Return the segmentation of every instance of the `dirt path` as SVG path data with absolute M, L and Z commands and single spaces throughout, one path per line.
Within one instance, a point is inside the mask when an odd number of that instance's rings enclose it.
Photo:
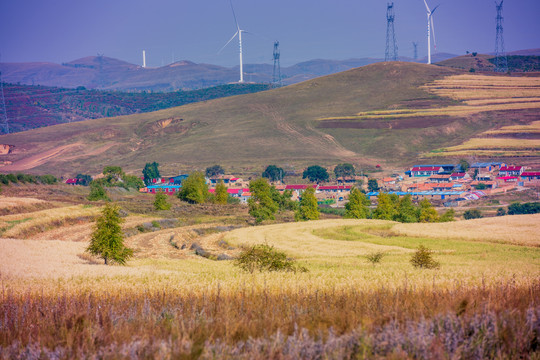
M 2 167 L 2 170 L 9 171 L 22 171 L 34 168 L 38 166 L 42 165 L 51 160 L 70 150 L 74 150 L 83 144 L 79 143 L 74 143 L 68 145 L 60 146 L 36 155 L 16 161 L 12 164 Z

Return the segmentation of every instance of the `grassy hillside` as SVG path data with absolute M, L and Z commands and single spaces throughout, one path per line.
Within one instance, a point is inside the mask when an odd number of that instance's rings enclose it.
M 464 101 L 446 94 L 439 95 L 427 85 L 463 71 L 438 66 L 409 63 L 392 62 L 374 64 L 290 86 L 259 93 L 214 100 L 150 113 L 72 123 L 0 137 L 0 143 L 14 145 L 14 152 L 0 159 L 14 163 L 4 167 L 3 171 L 54 172 L 61 174 L 75 174 L 79 171 L 98 172 L 107 164 L 117 164 L 129 170 L 140 170 L 146 162 L 157 161 L 171 172 L 208 166 L 219 162 L 232 170 L 240 168 L 246 171 L 258 171 L 269 163 L 286 164 L 302 167 L 316 163 L 328 165 L 346 161 L 366 166 L 382 163 L 397 165 L 417 160 L 419 153 L 459 144 L 484 131 L 524 120 L 520 111 L 538 111 L 521 106 L 491 111 L 489 106 L 479 111 L 445 112 L 439 110 L 458 105 L 468 106 Z M 398 116 L 395 112 L 423 111 L 435 108 L 436 112 L 428 115 Z M 357 114 L 369 115 L 371 111 L 375 116 L 367 119 Z M 538 87 L 533 87 L 531 91 L 538 96 Z M 393 112 L 389 114 L 380 114 L 381 110 Z
M 107 117 L 154 111 L 200 101 L 267 90 L 271 87 L 267 84 L 231 84 L 190 91 L 179 91 L 164 93 L 102 91 L 98 90 L 88 90 L 83 87 L 73 89 L 39 86 L 4 84 L 4 90 L 7 114 L 9 121 L 10 132 L 17 132 L 50 125 Z

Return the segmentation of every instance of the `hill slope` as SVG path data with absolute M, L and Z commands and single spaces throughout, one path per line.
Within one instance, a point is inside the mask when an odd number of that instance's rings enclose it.
M 208 100 L 223 97 L 251 93 L 266 90 L 271 86 L 267 84 L 232 84 L 197 90 L 162 93 L 133 93 L 93 90 L 88 90 L 84 88 L 71 89 L 24 85 L 4 84 L 4 92 L 10 133 L 51 125 L 105 117 L 115 116 L 154 111 L 195 102 Z
M 74 174 L 79 171 L 98 172 L 107 164 L 119 165 L 129 170 L 140 170 L 146 162 L 157 161 L 172 173 L 187 168 L 200 168 L 217 163 L 231 167 L 254 168 L 258 172 L 261 167 L 273 163 L 303 166 L 315 163 L 331 165 L 345 160 L 365 167 L 380 162 L 395 165 L 417 160 L 419 153 L 458 144 L 486 130 L 523 121 L 520 106 L 490 112 L 490 107 L 470 112 L 456 110 L 461 101 L 435 94 L 425 84 L 464 72 L 438 66 L 409 63 L 391 62 L 374 64 L 290 86 L 259 93 L 214 100 L 150 113 L 64 124 L 0 137 L 0 144 L 14 145 L 14 151 L 0 159 L 14 163 L 4 167 L 4 171 L 54 172 L 61 174 Z M 448 113 L 436 111 L 453 105 L 454 110 Z M 423 109 L 435 109 L 432 113 L 417 113 Z M 539 111 L 533 108 L 533 115 Z

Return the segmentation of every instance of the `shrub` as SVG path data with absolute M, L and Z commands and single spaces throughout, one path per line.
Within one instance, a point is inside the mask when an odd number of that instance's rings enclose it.
M 374 265 L 378 263 L 379 263 L 386 254 L 384 252 L 380 251 L 376 252 L 375 252 L 367 254 L 365 257 L 367 261 Z
M 227 204 L 229 195 L 227 189 L 227 188 L 221 180 L 216 186 L 215 191 L 214 202 L 217 204 Z
M 165 193 L 161 192 L 157 192 L 155 196 L 154 207 L 155 210 L 168 210 L 171 208 L 171 204 L 168 201 L 167 196 Z
M 305 267 L 296 265 L 294 260 L 288 259 L 285 253 L 277 250 L 272 246 L 264 244 L 259 244 L 243 249 L 240 255 L 235 261 L 235 266 L 239 267 L 244 271 L 251 273 L 255 271 L 264 272 L 278 271 L 297 272 L 308 272 Z
M 43 184 L 51 185 L 57 183 L 58 181 L 58 180 L 55 176 L 51 175 L 41 175 L 43 176 L 39 176 L 39 181 Z
M 444 214 L 440 216 L 439 221 L 442 222 L 446 222 L 455 221 L 455 210 L 451 208 L 452 209 L 448 209 Z
M 497 211 L 496 215 L 499 216 L 505 216 L 506 214 L 506 210 L 502 207 L 501 207 L 497 209 Z
M 179 198 L 187 202 L 194 204 L 199 204 L 203 203 L 207 200 L 209 196 L 208 188 L 203 172 L 195 172 L 191 174 L 186 178 L 182 184 L 182 188 L 178 195 Z
M 413 266 L 417 268 L 435 269 L 440 267 L 440 263 L 433 259 L 433 251 L 422 245 L 420 245 L 411 258 L 410 261 Z
M 473 219 L 482 218 L 483 217 L 479 209 L 471 209 L 470 210 L 466 210 L 463 215 L 464 219 L 469 220 L 469 219 Z
M 106 200 L 110 200 L 105 190 L 102 185 L 98 182 L 93 180 L 90 184 L 90 193 L 87 199 L 91 201 Z

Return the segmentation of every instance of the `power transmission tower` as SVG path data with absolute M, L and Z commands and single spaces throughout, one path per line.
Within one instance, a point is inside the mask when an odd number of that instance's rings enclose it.
M 274 43 L 273 58 L 273 78 L 272 83 L 273 87 L 281 87 L 282 85 L 280 67 L 280 58 L 279 41 L 275 41 Z
M 495 3 L 497 12 L 496 23 L 496 33 L 495 56 L 495 71 L 498 72 L 503 72 L 503 73 L 508 71 L 508 66 L 507 57 L 505 51 L 503 33 L 503 15 L 502 17 L 503 1 L 505 0 L 501 0 L 499 4 Z
M 412 42 L 414 49 L 414 58 L 413 56 L 414 61 L 417 61 L 418 57 L 417 47 L 418 43 L 416 42 Z
M 387 3 L 387 16 L 386 14 L 387 21 L 386 44 L 385 57 L 385 61 L 392 61 L 390 60 L 396 61 L 398 56 L 397 53 L 397 45 L 395 36 L 394 25 L 394 3 Z
M 0 128 L 3 134 L 9 134 L 9 127 L 7 114 L 4 95 L 3 82 L 1 75 L 1 70 L 0 72 Z

